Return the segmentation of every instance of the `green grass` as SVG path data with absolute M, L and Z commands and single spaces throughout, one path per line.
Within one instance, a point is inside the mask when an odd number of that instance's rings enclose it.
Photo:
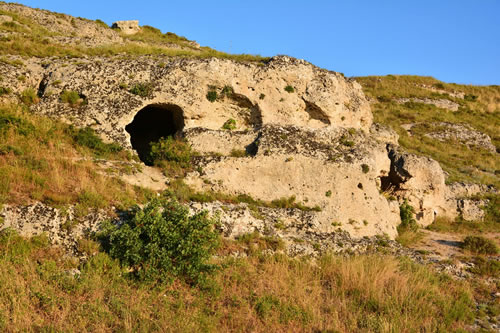
M 39 99 L 35 90 L 31 88 L 27 88 L 21 92 L 20 99 L 21 102 L 28 106 L 30 106 L 39 102 Z
M 5 230 L 0 236 L 0 331 L 122 331 L 127 332 L 168 331 L 198 331 L 213 332 L 250 330 L 254 332 L 287 331 L 358 332 L 450 331 L 463 330 L 473 321 L 475 310 L 470 287 L 465 283 L 434 273 L 425 267 L 403 260 L 374 255 L 345 258 L 325 255 L 316 261 L 291 259 L 282 255 L 266 256 L 257 251 L 246 258 L 219 257 L 215 262 L 223 268 L 201 287 L 193 287 L 178 279 L 171 284 L 157 284 L 143 283 L 128 277 L 127 270 L 89 241 L 80 241 L 80 249 L 90 253 L 88 261 L 80 262 L 47 244 L 47 239 L 42 236 L 25 239 Z M 243 239 L 228 246 L 248 246 Z M 249 242 L 255 242 L 258 237 L 251 236 Z M 76 275 L 70 271 L 78 268 Z
M 71 91 L 63 90 L 60 96 L 60 98 L 61 102 L 66 103 L 72 106 L 79 106 L 85 104 L 86 104 L 86 99 L 82 97 L 79 93 L 75 91 Z
M 402 231 L 398 231 L 398 236 L 396 237 L 396 241 L 400 243 L 402 245 L 407 247 L 415 244 L 422 240 L 424 238 L 424 234 L 420 231 L 404 230 L 400 230 Z

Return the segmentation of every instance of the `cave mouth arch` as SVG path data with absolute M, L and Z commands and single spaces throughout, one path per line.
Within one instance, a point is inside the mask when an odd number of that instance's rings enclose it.
M 137 153 L 141 161 L 148 165 L 152 165 L 150 158 L 151 149 L 150 144 L 153 142 L 157 142 L 163 137 L 174 136 L 182 131 L 184 127 L 183 109 L 178 106 L 173 104 L 153 104 L 145 107 L 136 114 L 132 122 L 124 128 L 129 133 L 132 147 Z

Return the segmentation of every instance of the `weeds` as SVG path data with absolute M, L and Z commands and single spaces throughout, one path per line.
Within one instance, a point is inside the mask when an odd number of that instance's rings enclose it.
M 236 129 L 236 122 L 233 118 L 229 119 L 223 124 L 222 129 L 228 130 L 230 131 Z
M 206 97 L 207 99 L 208 100 L 213 103 L 214 102 L 217 100 L 218 96 L 217 92 L 214 90 L 209 90 L 207 93 Z
M 416 221 L 413 216 L 414 214 L 414 208 L 410 205 L 409 204 L 406 199 L 405 199 L 404 203 L 400 205 L 400 213 L 401 223 L 398 227 L 398 233 L 401 232 L 407 231 L 416 232 L 418 229 L 418 225 Z
M 20 97 L 21 102 L 28 106 L 30 106 L 39 102 L 39 99 L 35 90 L 31 88 L 29 88 L 22 91 Z
M 491 240 L 481 236 L 467 236 L 464 240 L 462 245 L 463 249 L 475 254 L 496 255 L 499 251 L 498 246 Z
M 190 164 L 191 158 L 193 154 L 191 147 L 186 141 L 182 140 L 175 139 L 170 136 L 165 138 L 161 138 L 158 142 L 151 143 L 150 162 L 153 164 L 159 165 L 163 162 L 172 162 L 178 165 L 183 168 L 189 168 Z
M 141 97 L 150 97 L 153 91 L 153 86 L 152 84 L 148 82 L 143 82 L 145 83 L 137 83 L 132 86 L 129 90 L 129 92 L 135 95 L 137 95 Z
M 86 98 L 81 95 L 77 92 L 75 91 L 71 91 L 63 90 L 60 96 L 60 98 L 61 102 L 66 103 L 72 106 L 80 106 L 86 104 Z
M 248 155 L 247 151 L 242 149 L 233 149 L 232 151 L 231 149 L 230 156 L 233 157 L 240 158 L 245 157 L 249 156 Z

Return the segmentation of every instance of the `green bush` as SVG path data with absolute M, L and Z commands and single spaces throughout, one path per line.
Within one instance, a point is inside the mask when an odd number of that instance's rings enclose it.
M 401 223 L 398 227 L 398 232 L 409 231 L 415 231 L 419 228 L 416 221 L 413 217 L 414 212 L 414 208 L 410 205 L 409 204 L 406 199 L 405 199 L 404 203 L 400 205 L 400 213 Z
M 467 250 L 473 253 L 477 254 L 496 255 L 499 251 L 497 246 L 492 240 L 485 238 L 481 236 L 467 236 L 464 240 L 462 245 L 463 249 Z
M 192 154 L 191 146 L 186 142 L 187 141 L 174 139 L 174 138 L 170 136 L 165 138 L 161 138 L 158 142 L 151 143 L 150 162 L 156 164 L 161 161 L 175 162 L 179 164 L 183 167 L 188 167 L 191 160 Z
M 296 90 L 292 87 L 294 86 L 288 85 L 284 88 L 285 91 L 289 93 L 292 93 Z
M 361 165 L 362 171 L 362 172 L 366 174 L 367 173 L 368 173 L 370 169 L 368 165 L 367 164 L 363 164 Z
M 60 96 L 60 100 L 64 103 L 68 103 L 72 106 L 78 106 L 84 104 L 85 104 L 86 100 L 76 91 L 71 91 L 63 90 Z
M 218 96 L 217 92 L 215 90 L 211 90 L 209 91 L 208 91 L 206 96 L 207 100 L 209 100 L 211 102 L 215 102 L 217 100 Z
M 107 223 L 99 237 L 103 243 L 104 247 L 112 257 L 119 259 L 122 265 L 130 267 L 134 276 L 143 281 L 157 281 L 168 282 L 177 277 L 185 279 L 188 283 L 195 284 L 203 281 L 208 273 L 214 270 L 215 266 L 208 263 L 219 244 L 219 236 L 215 229 L 216 221 L 208 217 L 208 213 L 206 211 L 190 216 L 188 209 L 174 200 L 154 198 L 143 209 L 135 208 L 130 218 L 126 219 L 122 225 L 118 226 Z
M 228 130 L 232 130 L 236 129 L 236 122 L 233 118 L 229 119 L 223 124 L 222 129 Z
M 468 94 L 464 96 L 464 100 L 472 102 L 476 101 L 478 96 L 470 94 Z
M 121 151 L 122 147 L 116 143 L 104 143 L 101 138 L 97 135 L 93 129 L 88 127 L 84 128 L 76 128 L 71 125 L 66 131 L 72 138 L 75 144 L 81 146 L 86 147 L 92 150 L 95 154 L 99 156 L 104 155 L 108 153 L 115 153 Z
M 131 93 L 137 95 L 141 97 L 147 97 L 151 95 L 153 91 L 153 86 L 151 83 L 147 82 L 145 83 L 137 83 L 133 85 L 129 91 Z
M 28 88 L 21 92 L 21 97 L 20 95 L 21 102 L 28 106 L 35 104 L 39 102 L 39 98 L 38 98 L 37 94 L 34 89 L 30 88 Z

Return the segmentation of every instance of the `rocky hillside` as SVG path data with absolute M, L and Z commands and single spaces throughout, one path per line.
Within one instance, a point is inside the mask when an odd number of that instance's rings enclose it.
M 0 296 L 0 330 L 55 331 L 331 331 L 348 332 L 481 330 L 499 328 L 498 249 L 500 226 L 499 198 L 500 88 L 449 84 L 427 77 L 399 76 L 346 78 L 343 74 L 322 69 L 306 61 L 286 56 L 265 57 L 222 53 L 176 35 L 126 20 L 112 25 L 0 1 L 0 282 L 7 292 Z M 161 261 L 172 281 L 165 284 L 146 274 Z M 193 280 L 194 275 L 208 272 L 214 262 L 220 271 L 209 280 Z M 174 229 L 154 225 L 163 219 Z M 144 264 L 145 252 L 155 258 Z M 147 239 L 146 230 L 158 232 Z M 206 240 L 211 251 L 200 247 Z M 201 255 L 209 264 L 196 261 Z M 181 252 L 174 260 L 167 256 Z
M 5 55 L 0 66 L 3 103 L 16 103 L 20 99 L 34 113 L 83 128 L 93 128 L 106 142 L 113 142 L 137 155 L 146 165 L 121 178 L 125 182 L 155 190 L 165 190 L 178 187 L 195 194 L 182 198 L 188 201 L 202 201 L 191 209 L 208 209 L 226 221 L 225 235 L 233 237 L 255 230 L 285 238 L 292 253 L 313 251 L 312 245 L 342 229 L 354 237 L 384 235 L 395 238 L 400 222 L 400 207 L 406 200 L 413 208 L 415 220 L 424 227 L 440 218 L 475 221 L 485 219 L 484 207 L 497 200 L 484 195 L 495 196 L 498 180 L 497 165 L 498 91 L 496 87 L 475 88 L 446 84 L 430 79 L 400 77 L 358 78 L 362 85 L 337 73 L 324 70 L 304 61 L 282 56 L 267 59 L 252 58 L 248 61 L 225 55 L 204 59 L 206 51 L 184 39 L 145 26 L 125 33 L 99 23 L 11 4 L 2 4 Z M 177 161 L 156 162 L 151 159 L 151 144 L 170 136 L 188 144 L 193 155 L 179 173 Z M 44 43 L 54 44 L 55 49 L 75 48 L 78 52 L 70 58 L 56 52 L 50 57 L 35 58 L 25 52 L 31 46 L 15 47 L 17 40 L 44 34 Z M 21 225 L 18 205 L 39 204 L 40 196 L 33 196 L 23 203 L 8 194 L 3 214 L 8 226 Z M 121 49 L 125 54 L 110 53 L 105 57 L 94 51 L 100 47 Z M 161 49 L 154 56 L 134 51 L 136 47 Z M 171 57 L 170 50 L 190 50 L 181 57 Z M 294 244 L 296 238 L 308 238 L 309 246 Z M 156 172 L 154 166 L 163 165 L 163 174 Z M 43 29 L 41 22 L 53 22 Z M 42 196 L 43 204 L 51 202 Z

